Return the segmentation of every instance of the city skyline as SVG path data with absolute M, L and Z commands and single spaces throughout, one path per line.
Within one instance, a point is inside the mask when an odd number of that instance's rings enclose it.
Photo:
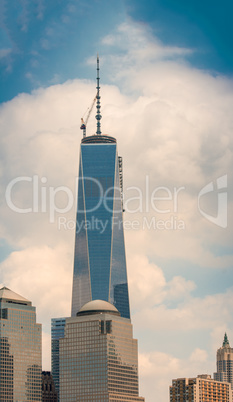
M 70 316 L 70 295 L 72 287 L 73 253 L 75 225 L 77 161 L 81 137 L 80 120 L 93 101 L 96 85 L 93 73 L 98 51 L 101 59 L 102 131 L 116 138 L 124 164 L 124 217 L 130 303 L 135 336 L 139 341 L 139 356 L 141 392 L 148 402 L 153 402 L 153 394 L 158 395 L 161 402 L 167 402 L 170 379 L 185 376 L 192 377 L 201 372 L 212 373 L 215 366 L 215 354 L 225 331 L 231 340 L 233 336 L 233 320 L 230 307 L 233 299 L 232 244 L 232 113 L 233 101 L 231 37 L 232 29 L 229 21 L 232 6 L 223 2 L 221 7 L 216 3 L 167 2 L 118 2 L 78 3 L 72 0 L 67 4 L 61 1 L 55 10 L 51 1 L 19 2 L 13 1 L 11 8 L 5 1 L 2 11 L 1 30 L 2 34 L 1 61 L 2 104 L 0 108 L 1 128 L 1 248 L 0 281 L 20 294 L 26 295 L 37 307 L 38 321 L 43 323 L 44 360 L 43 369 L 50 370 L 50 317 Z M 92 113 L 87 126 L 87 135 L 95 134 L 95 119 Z M 228 215 L 226 219 L 226 195 Z M 68 204 L 67 212 L 62 212 Z
M 130 324 L 130 310 L 127 275 L 123 225 L 122 172 L 122 158 L 118 156 L 116 139 L 101 132 L 101 115 L 99 63 L 99 57 L 97 54 L 97 93 L 89 113 L 89 117 L 96 100 L 96 135 L 86 136 L 86 126 L 88 118 L 82 120 L 83 137 L 80 144 L 79 166 L 74 257 L 73 283 L 71 300 L 71 317 L 74 317 L 73 326 L 78 325 L 77 317 L 86 305 L 92 304 L 94 308 L 97 302 L 102 306 L 113 309 L 122 319 L 128 319 Z M 64 401 L 80 398 L 94 400 L 98 401 L 102 396 L 102 400 L 111 400 L 112 393 L 119 393 L 119 400 L 127 393 L 126 399 L 130 399 L 130 392 L 115 385 L 122 381 L 120 373 L 122 368 L 130 367 L 130 372 L 134 374 L 134 381 L 137 377 L 137 389 L 133 391 L 134 396 L 138 396 L 138 356 L 134 347 L 133 365 L 121 350 L 121 357 L 114 367 L 117 371 L 123 358 L 124 364 L 114 377 L 114 372 L 108 373 L 108 360 L 112 358 L 105 353 L 103 357 L 100 349 L 95 349 L 96 355 L 92 360 L 93 352 L 92 344 L 86 343 L 85 334 L 88 341 L 93 335 L 91 331 L 92 325 L 86 327 L 86 331 L 82 334 L 77 330 L 75 337 L 69 335 L 69 318 L 55 318 L 51 320 L 52 373 L 59 400 Z M 99 322 L 96 316 L 91 319 L 96 326 L 95 336 L 97 344 L 102 345 L 99 341 L 102 337 L 99 332 Z M 102 356 L 101 376 L 96 368 L 97 356 Z M 64 346 L 68 343 L 73 348 L 64 351 Z M 108 351 L 108 336 L 105 340 Z M 122 337 L 119 333 L 119 340 L 122 344 Z M 111 388 L 111 378 L 115 378 Z M 71 375 L 74 369 L 77 376 Z M 115 336 L 110 340 L 113 344 Z M 84 391 L 88 383 L 88 390 Z M 86 357 L 89 363 L 86 365 Z M 100 379 L 104 372 L 104 378 Z M 130 380 L 128 385 L 130 390 Z M 86 347 L 82 348 L 85 343 Z

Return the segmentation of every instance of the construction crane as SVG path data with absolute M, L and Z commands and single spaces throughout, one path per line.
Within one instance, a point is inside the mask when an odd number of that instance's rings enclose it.
M 86 118 L 84 122 L 84 118 L 81 118 L 81 125 L 80 129 L 83 130 L 83 137 L 86 137 L 86 129 L 87 123 L 91 114 L 92 111 L 97 98 L 97 95 L 96 95 L 92 103 L 91 107 L 87 109 L 88 113 Z M 85 111 L 85 113 L 84 116 L 86 113 Z

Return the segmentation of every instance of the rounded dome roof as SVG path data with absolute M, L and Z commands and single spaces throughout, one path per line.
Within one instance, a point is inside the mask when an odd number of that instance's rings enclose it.
M 103 300 L 93 300 L 83 305 L 79 311 L 78 310 L 77 316 L 82 315 L 94 314 L 101 313 L 108 313 L 118 315 L 120 315 L 119 311 L 117 310 L 115 306 L 108 302 Z

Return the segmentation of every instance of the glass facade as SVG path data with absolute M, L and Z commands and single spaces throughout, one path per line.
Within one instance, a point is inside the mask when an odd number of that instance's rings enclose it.
M 41 372 L 42 368 L 41 343 L 41 324 L 36 324 L 36 311 L 31 302 L 5 287 L 0 290 L 0 401 L 4 402 L 8 401 L 13 402 L 33 402 L 31 401 L 41 402 Z
M 124 402 L 128 401 L 143 402 L 145 399 L 138 396 L 138 363 L 137 340 L 133 339 L 132 326 L 129 319 L 122 318 L 118 312 L 108 313 L 104 312 L 100 313 L 96 313 L 92 310 L 91 312 L 66 319 L 65 334 L 64 338 L 59 340 L 60 346 L 60 402 L 72 402 L 77 400 L 80 402 L 102 402 L 119 401 Z
M 58 397 L 58 402 L 59 400 L 59 339 L 64 337 L 64 332 L 66 319 L 64 318 L 55 318 L 51 320 L 51 357 L 52 375 Z
M 112 137 L 96 135 L 82 139 L 80 155 L 78 190 L 75 245 L 72 303 L 72 317 L 76 314 L 84 304 L 91 300 L 99 299 L 111 302 L 120 312 L 122 317 L 130 318 L 130 314 L 126 265 L 124 238 L 122 216 L 122 201 L 116 140 Z

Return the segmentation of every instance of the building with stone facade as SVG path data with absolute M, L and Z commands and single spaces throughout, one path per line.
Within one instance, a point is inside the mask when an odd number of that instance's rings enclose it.
M 230 347 L 230 344 L 226 333 L 225 333 L 223 342 L 222 347 L 221 347 L 217 350 L 216 361 L 217 371 L 214 375 L 214 379 L 218 381 L 230 382 L 233 389 L 233 348 Z
M 35 402 L 41 402 L 41 374 L 42 362 L 41 339 L 41 324 L 36 323 L 36 310 L 30 301 L 7 288 L 7 287 L 0 288 L 0 402 L 16 402 L 20 401 Z
M 180 378 L 172 380 L 172 386 L 170 386 L 170 402 L 232 402 L 232 393 L 231 384 L 226 382 L 217 381 L 212 379 L 210 375 L 199 375 L 194 378 Z
M 59 345 L 60 389 L 60 402 L 71 402 L 75 401 L 84 402 L 144 402 L 144 398 L 139 397 L 138 368 L 138 353 L 137 340 L 133 338 L 132 327 L 130 319 L 122 317 L 116 307 L 106 301 L 96 300 L 87 303 L 81 308 L 76 317 L 66 318 L 65 333 L 64 338 L 59 339 Z
M 56 390 L 55 387 L 54 381 L 50 371 L 42 371 L 42 402 L 58 402 L 58 395 Z

